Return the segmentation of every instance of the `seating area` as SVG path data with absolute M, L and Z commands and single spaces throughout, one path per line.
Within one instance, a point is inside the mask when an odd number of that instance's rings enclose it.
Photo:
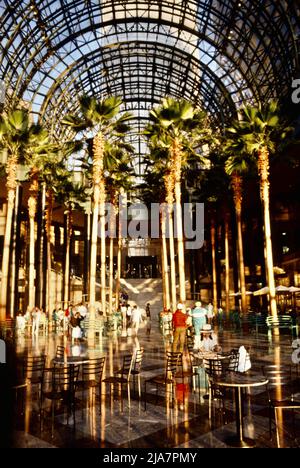
M 183 354 L 171 352 L 172 338 L 162 341 L 162 332 L 158 322 L 152 324 L 151 335 L 147 334 L 146 328 L 141 329 L 138 339 L 140 348 L 132 349 L 132 338 L 115 334 L 111 345 L 111 338 L 104 337 L 90 348 L 87 343 L 80 344 L 80 355 L 72 354 L 76 347 L 52 341 L 55 337 L 40 335 L 38 343 L 40 356 L 36 356 L 36 344 L 27 338 L 25 349 L 20 347 L 22 342 L 17 338 L 17 358 L 22 367 L 25 387 L 19 389 L 14 411 L 17 418 L 15 424 L 19 438 L 14 442 L 18 447 L 34 436 L 41 445 L 65 446 L 75 440 L 78 447 L 82 444 L 92 447 L 100 440 L 103 447 L 113 445 L 117 447 L 147 447 L 155 442 L 157 447 L 168 445 L 174 447 L 227 446 L 225 434 L 235 435 L 235 394 L 232 387 L 221 387 L 214 381 L 232 374 L 265 376 L 277 365 L 274 361 L 274 345 L 265 331 L 245 337 L 243 333 L 232 326 L 219 328 L 215 327 L 222 349 L 221 353 L 206 358 L 187 348 L 192 338 L 188 338 Z M 242 392 L 244 412 L 243 423 L 246 441 L 248 436 L 254 437 L 257 447 L 297 447 L 299 443 L 300 418 L 296 400 L 289 399 L 289 403 L 280 403 L 271 396 L 274 379 L 269 378 L 269 384 Z M 294 387 L 293 394 L 299 393 L 299 379 L 296 365 L 291 366 L 289 350 L 292 336 L 284 333 L 279 338 L 281 345 L 280 361 L 288 366 Z M 251 359 L 251 370 L 237 373 L 240 363 L 238 349 L 244 343 Z M 181 438 L 180 432 L 173 432 L 179 423 L 189 428 L 189 438 Z M 129 423 L 134 432 L 123 433 Z M 280 407 L 286 410 L 282 418 L 278 417 Z M 282 376 L 280 385 L 284 386 L 285 382 Z M 104 430 L 107 424 L 111 431 Z M 25 419 L 29 424 L 25 428 Z

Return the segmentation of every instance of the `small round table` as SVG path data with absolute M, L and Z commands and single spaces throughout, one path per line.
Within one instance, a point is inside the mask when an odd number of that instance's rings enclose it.
M 242 411 L 243 407 L 242 394 L 242 388 L 262 386 L 268 384 L 268 379 L 262 375 L 253 372 L 247 373 L 229 372 L 227 374 L 213 377 L 213 382 L 221 387 L 235 388 L 236 414 L 236 421 L 237 435 L 229 438 L 225 441 L 227 445 L 239 448 L 247 448 L 256 446 L 254 440 L 243 436 L 243 420 Z

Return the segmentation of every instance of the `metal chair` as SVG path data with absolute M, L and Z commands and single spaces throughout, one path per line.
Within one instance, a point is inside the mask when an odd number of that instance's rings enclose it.
M 160 374 L 144 381 L 144 395 L 145 411 L 146 409 L 146 397 L 147 393 L 146 388 L 148 383 L 156 385 L 156 402 L 158 399 L 158 389 L 160 386 L 165 387 L 166 395 L 170 386 L 170 394 L 173 395 L 175 387 L 176 381 L 176 377 L 181 377 L 182 383 L 184 378 L 183 375 L 183 369 L 182 352 L 166 352 L 166 366 L 164 374 Z
M 133 367 L 131 373 L 133 377 L 133 389 L 135 392 L 135 379 L 137 375 L 138 385 L 138 390 L 139 398 L 141 398 L 141 381 L 140 377 L 142 364 L 144 351 L 144 347 L 136 350 L 135 355 Z
M 279 425 L 278 410 L 291 410 L 293 413 L 293 425 L 294 423 L 294 409 L 300 409 L 300 397 L 295 395 L 294 381 L 293 379 L 291 366 L 287 365 L 274 365 L 267 365 L 263 367 L 263 373 L 268 380 L 267 389 L 269 409 L 269 426 L 270 438 L 272 438 L 272 413 L 274 412 L 276 430 L 277 444 L 280 448 L 280 440 L 278 428 Z
M 58 401 L 62 402 L 67 408 L 67 424 L 69 420 L 69 415 L 72 411 L 73 417 L 73 422 L 74 430 L 76 425 L 75 410 L 75 394 L 79 371 L 79 366 L 69 365 L 71 366 L 55 366 L 44 373 L 44 377 L 49 372 L 51 375 L 50 381 L 43 380 L 40 403 L 40 409 L 41 431 L 42 429 L 43 404 L 45 399 L 49 399 L 51 402 L 52 426 L 52 435 L 53 437 L 54 427 L 55 403 Z M 48 388 L 48 384 L 50 384 L 50 388 Z
M 224 375 L 224 373 L 228 372 L 228 360 L 226 359 L 220 358 L 219 359 L 217 355 L 216 358 L 210 359 L 203 359 L 203 366 L 205 370 L 207 377 L 209 396 L 209 420 L 211 420 L 212 412 L 212 404 L 214 400 L 221 402 L 222 406 L 222 413 L 225 414 L 225 406 L 224 401 L 226 396 L 224 388 L 221 387 L 215 383 L 214 378 L 216 376 Z
M 42 385 L 44 377 L 46 358 L 46 356 L 35 356 L 31 357 L 27 357 L 23 362 L 23 374 L 25 382 L 29 382 L 32 385 L 39 385 L 39 398 L 41 398 L 41 393 Z
M 82 370 L 81 377 L 78 381 L 76 386 L 76 390 L 82 390 L 82 400 L 84 396 L 84 391 L 90 389 L 90 388 L 94 389 L 98 388 L 99 392 L 100 410 L 101 414 L 101 405 L 102 383 L 102 378 L 105 361 L 105 357 L 95 359 L 90 359 L 89 362 L 82 365 Z
M 131 374 L 134 362 L 135 357 L 134 353 L 130 355 L 123 356 L 123 364 L 121 368 L 117 372 L 117 373 L 112 376 L 103 379 L 103 383 L 108 383 L 110 387 L 110 397 L 111 395 L 111 386 L 117 385 L 121 387 L 121 393 L 122 409 L 123 407 L 123 400 L 122 389 L 123 385 L 127 385 L 128 404 L 129 408 L 131 406 L 130 401 L 130 382 Z

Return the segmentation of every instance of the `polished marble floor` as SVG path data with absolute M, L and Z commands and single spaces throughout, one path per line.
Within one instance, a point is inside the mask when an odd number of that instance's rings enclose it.
M 55 410 L 54 429 L 52 431 L 50 407 L 46 406 L 41 430 L 38 400 L 37 387 L 28 388 L 24 398 L 25 406 L 20 395 L 14 404 L 13 436 L 10 443 L 15 447 L 64 447 L 147 448 L 210 448 L 227 447 L 227 438 L 236 434 L 235 407 L 230 391 L 225 403 L 225 410 L 219 408 L 218 402 L 214 402 L 211 421 L 209 418 L 208 400 L 204 397 L 207 392 L 204 372 L 200 370 L 200 387 L 194 392 L 190 385 L 186 386 L 184 394 L 179 386 L 176 391 L 177 399 L 172 401 L 160 390 L 157 399 L 154 386 L 148 385 L 146 394 L 139 399 L 137 390 L 131 392 L 131 405 L 128 407 L 127 392 L 121 398 L 118 392 L 110 397 L 108 388 L 103 385 L 101 402 L 97 397 L 95 401 L 90 396 L 85 394 L 83 399 L 80 391 L 76 400 L 76 423 L 75 428 L 71 417 L 68 422 L 66 413 L 58 404 Z M 87 354 L 91 357 L 106 356 L 104 378 L 112 374 L 114 369 L 119 367 L 123 355 L 140 347 L 145 349 L 142 370 L 142 381 L 164 371 L 165 361 L 165 353 L 171 346 L 171 337 L 162 335 L 157 319 L 153 316 L 151 321 L 143 323 L 137 335 L 113 332 L 92 342 L 82 341 L 74 346 L 63 333 L 34 337 L 23 335 L 18 337 L 16 342 L 18 357 L 43 354 L 47 355 L 47 367 L 51 364 L 57 345 L 64 345 L 69 355 Z M 263 364 L 279 362 L 291 364 L 292 344 L 293 338 L 290 333 L 285 331 L 271 340 L 265 332 L 257 333 L 249 328 L 235 329 L 228 326 L 219 329 L 215 327 L 223 351 L 228 351 L 241 345 L 249 347 L 253 370 L 260 372 Z M 269 436 L 269 423 L 266 390 L 265 386 L 250 390 L 244 401 L 244 435 L 255 440 L 257 447 L 277 447 L 277 442 L 275 429 L 271 440 Z M 282 412 L 280 424 L 280 447 L 300 447 L 300 412 L 295 412 L 294 417 L 288 412 Z M 147 400 L 146 410 L 144 403 L 145 396 Z M 185 359 L 189 356 L 186 350 Z

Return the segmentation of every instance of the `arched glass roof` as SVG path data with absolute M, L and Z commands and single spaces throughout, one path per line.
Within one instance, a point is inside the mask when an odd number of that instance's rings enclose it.
M 60 126 L 61 116 L 66 112 L 77 112 L 77 95 L 83 92 L 101 97 L 113 94 L 121 95 L 124 101 L 124 109 L 132 111 L 135 116 L 131 138 L 137 150 L 136 173 L 143 173 L 143 155 L 146 148 L 139 134 L 147 120 L 149 108 L 158 103 L 163 96 L 183 97 L 203 107 L 210 113 L 213 124 L 220 126 L 234 115 L 241 103 L 261 101 L 274 97 L 281 97 L 288 93 L 298 68 L 299 12 L 295 1 L 285 0 L 138 0 L 28 0 L 16 1 L 0 0 L 0 35 L 1 39 L 0 76 L 6 87 L 6 107 L 12 106 L 20 100 L 28 102 L 35 118 L 43 121 L 57 138 L 66 130 Z

